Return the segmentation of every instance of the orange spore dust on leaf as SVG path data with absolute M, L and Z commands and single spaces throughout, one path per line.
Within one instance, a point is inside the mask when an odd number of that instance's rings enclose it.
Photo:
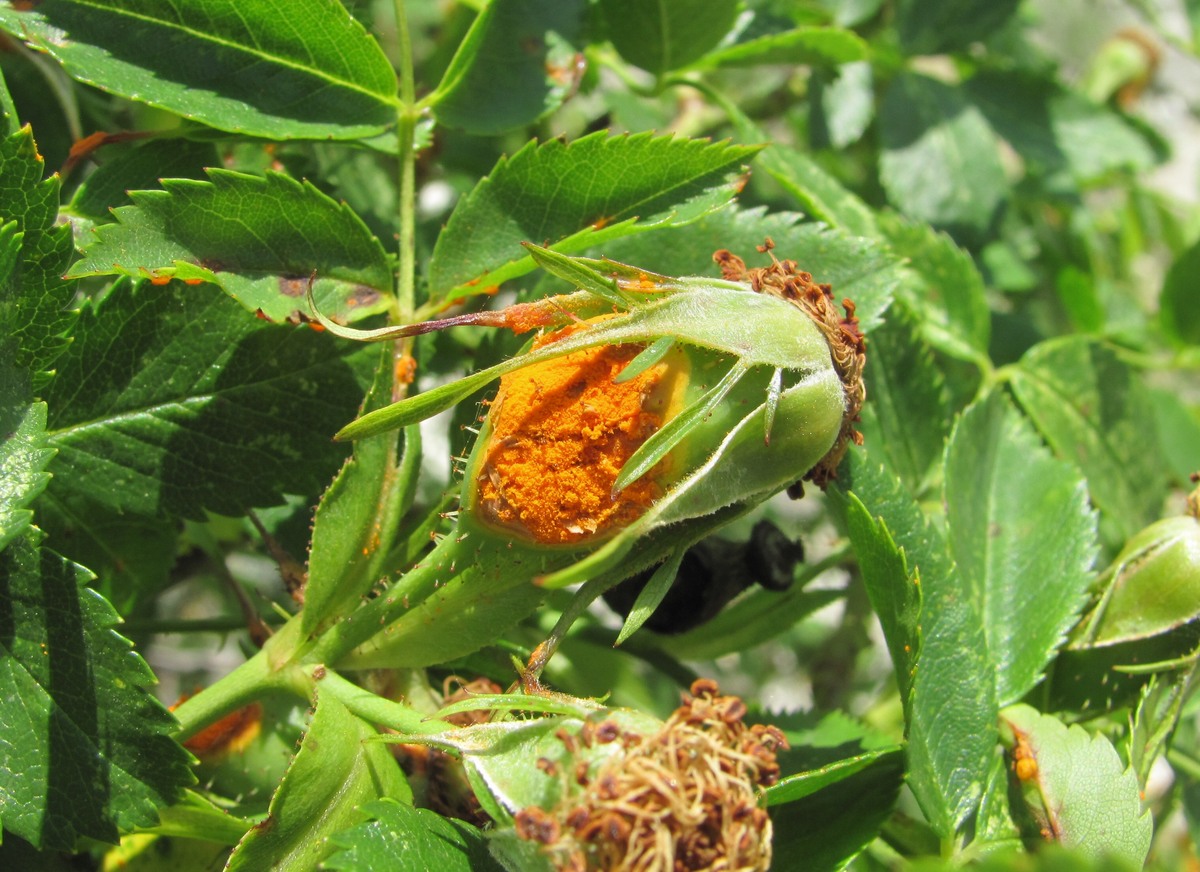
M 207 726 L 183 742 L 184 747 L 204 761 L 212 761 L 231 753 L 242 752 L 260 734 L 263 711 L 259 703 L 253 703 L 231 713 Z M 170 707 L 172 710 L 187 699 L 189 695 L 185 694 L 176 704 Z
M 477 483 L 479 515 L 485 523 L 521 534 L 540 544 L 570 545 L 612 533 L 637 519 L 661 494 L 660 479 L 668 459 L 613 498 L 613 484 L 624 463 L 660 425 L 673 404 L 678 383 L 687 377 L 683 367 L 659 363 L 631 380 L 619 384 L 613 380 L 643 348 L 639 343 L 585 349 L 505 375 L 489 415 L 491 432 Z M 587 325 L 566 327 L 540 340 L 540 347 Z
M 1018 731 L 1016 744 L 1011 753 L 1013 764 L 1013 770 L 1019 781 L 1026 782 L 1031 781 L 1039 775 L 1039 769 L 1035 753 L 1029 741 L 1028 735 Z

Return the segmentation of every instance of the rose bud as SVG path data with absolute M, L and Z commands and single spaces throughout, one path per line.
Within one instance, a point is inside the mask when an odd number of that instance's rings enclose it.
M 449 408 L 494 378 L 501 382 L 465 471 L 460 522 L 523 544 L 592 552 L 574 565 L 542 577 L 543 584 L 560 587 L 613 567 L 637 540 L 655 529 L 705 516 L 732 505 L 750 506 L 807 478 L 822 487 L 832 477 L 849 441 L 859 438 L 853 427 L 863 400 L 864 341 L 849 303 L 839 311 L 829 290 L 788 260 L 752 270 L 728 251 L 715 254 L 726 279 L 670 278 L 613 262 L 569 257 L 530 245 L 531 254 L 545 269 L 578 285 L 580 292 L 481 314 L 371 332 L 370 338 L 383 339 L 464 324 L 505 326 L 518 331 L 548 327 L 523 354 L 449 384 L 366 415 L 343 429 L 338 438 L 355 439 L 410 424 Z

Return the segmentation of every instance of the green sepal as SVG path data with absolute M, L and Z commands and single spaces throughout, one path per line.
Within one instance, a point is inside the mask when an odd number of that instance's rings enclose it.
M 550 249 L 528 243 L 522 243 L 535 263 L 544 270 L 620 308 L 628 308 L 633 302 L 629 295 L 621 291 L 614 279 L 607 278 L 584 266 L 585 260 L 581 258 L 573 258 Z
M 675 338 L 667 336 L 655 341 L 626 365 L 614 380 L 615 385 L 629 381 L 645 372 L 658 363 L 671 351 L 675 344 Z
M 590 327 L 471 375 L 361 417 L 338 432 L 336 440 L 360 439 L 418 422 L 446 410 L 495 379 L 521 368 L 595 346 L 656 341 L 670 335 L 680 342 L 738 356 L 746 367 L 761 365 L 803 372 L 832 371 L 828 342 L 804 312 L 782 299 L 755 293 L 744 287 L 732 292 L 722 283 L 694 278 L 686 291 L 661 294 L 624 314 L 593 323 Z
M 654 571 L 649 580 L 636 599 L 623 624 L 614 645 L 618 646 L 635 633 L 648 620 L 665 598 L 677 576 L 686 550 L 680 549 L 673 554 Z
M 613 484 L 612 493 L 614 497 L 631 484 L 639 479 L 659 462 L 697 427 L 703 423 L 740 380 L 750 370 L 737 362 L 713 388 L 697 401 L 678 414 L 646 440 L 625 463 Z
M 771 434 L 782 391 L 782 379 L 783 371 L 780 367 L 775 369 L 767 388 L 765 411 L 765 443 L 769 444 Z

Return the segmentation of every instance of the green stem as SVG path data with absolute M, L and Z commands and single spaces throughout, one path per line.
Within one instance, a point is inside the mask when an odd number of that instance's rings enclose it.
M 414 134 L 419 111 L 415 104 L 415 86 L 411 43 L 404 0 L 394 0 L 399 52 L 400 105 L 397 112 L 399 214 L 397 314 L 400 323 L 411 323 L 415 307 L 415 167 Z
M 435 548 L 422 562 L 404 574 L 383 593 L 369 601 L 324 633 L 304 659 L 309 663 L 336 664 L 346 655 L 423 601 L 436 590 L 439 585 L 450 580 L 455 575 L 455 564 L 461 552 L 457 527 L 434 547 Z
M 420 110 L 416 104 L 412 49 L 404 0 L 394 0 L 399 58 L 400 104 L 397 111 L 398 163 L 398 267 L 396 301 L 392 321 L 403 326 L 414 322 L 416 308 L 415 277 L 415 161 L 414 140 L 416 125 Z M 412 360 L 413 338 L 403 338 L 393 344 L 393 403 L 403 399 L 407 394 L 413 371 Z
M 369 722 L 391 728 L 402 734 L 411 734 L 415 735 L 437 733 L 453 728 L 453 724 L 431 718 L 407 705 L 385 699 L 351 682 L 322 665 L 313 665 L 305 668 L 305 674 L 315 683 L 319 693 L 328 693 L 348 708 L 352 713 Z
M 233 711 L 260 699 L 270 690 L 283 690 L 305 698 L 310 697 L 310 682 L 280 649 L 287 648 L 286 643 L 295 639 L 300 628 L 298 618 L 294 618 L 255 655 L 209 687 L 182 703 L 173 712 L 179 723 L 178 739 L 184 740 Z

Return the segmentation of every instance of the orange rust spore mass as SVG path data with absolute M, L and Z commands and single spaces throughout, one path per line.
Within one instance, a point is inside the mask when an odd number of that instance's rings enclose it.
M 488 523 L 526 536 L 537 543 L 568 545 L 614 532 L 638 518 L 662 491 L 655 478 L 658 467 L 612 498 L 612 488 L 619 471 L 631 455 L 661 424 L 666 398 L 660 385 L 668 368 L 660 364 L 621 384 L 613 380 L 644 346 L 631 344 L 585 349 L 505 375 L 489 415 L 492 430 L 477 486 L 480 514 Z M 538 345 L 554 341 L 580 328 L 570 327 L 545 337 Z

